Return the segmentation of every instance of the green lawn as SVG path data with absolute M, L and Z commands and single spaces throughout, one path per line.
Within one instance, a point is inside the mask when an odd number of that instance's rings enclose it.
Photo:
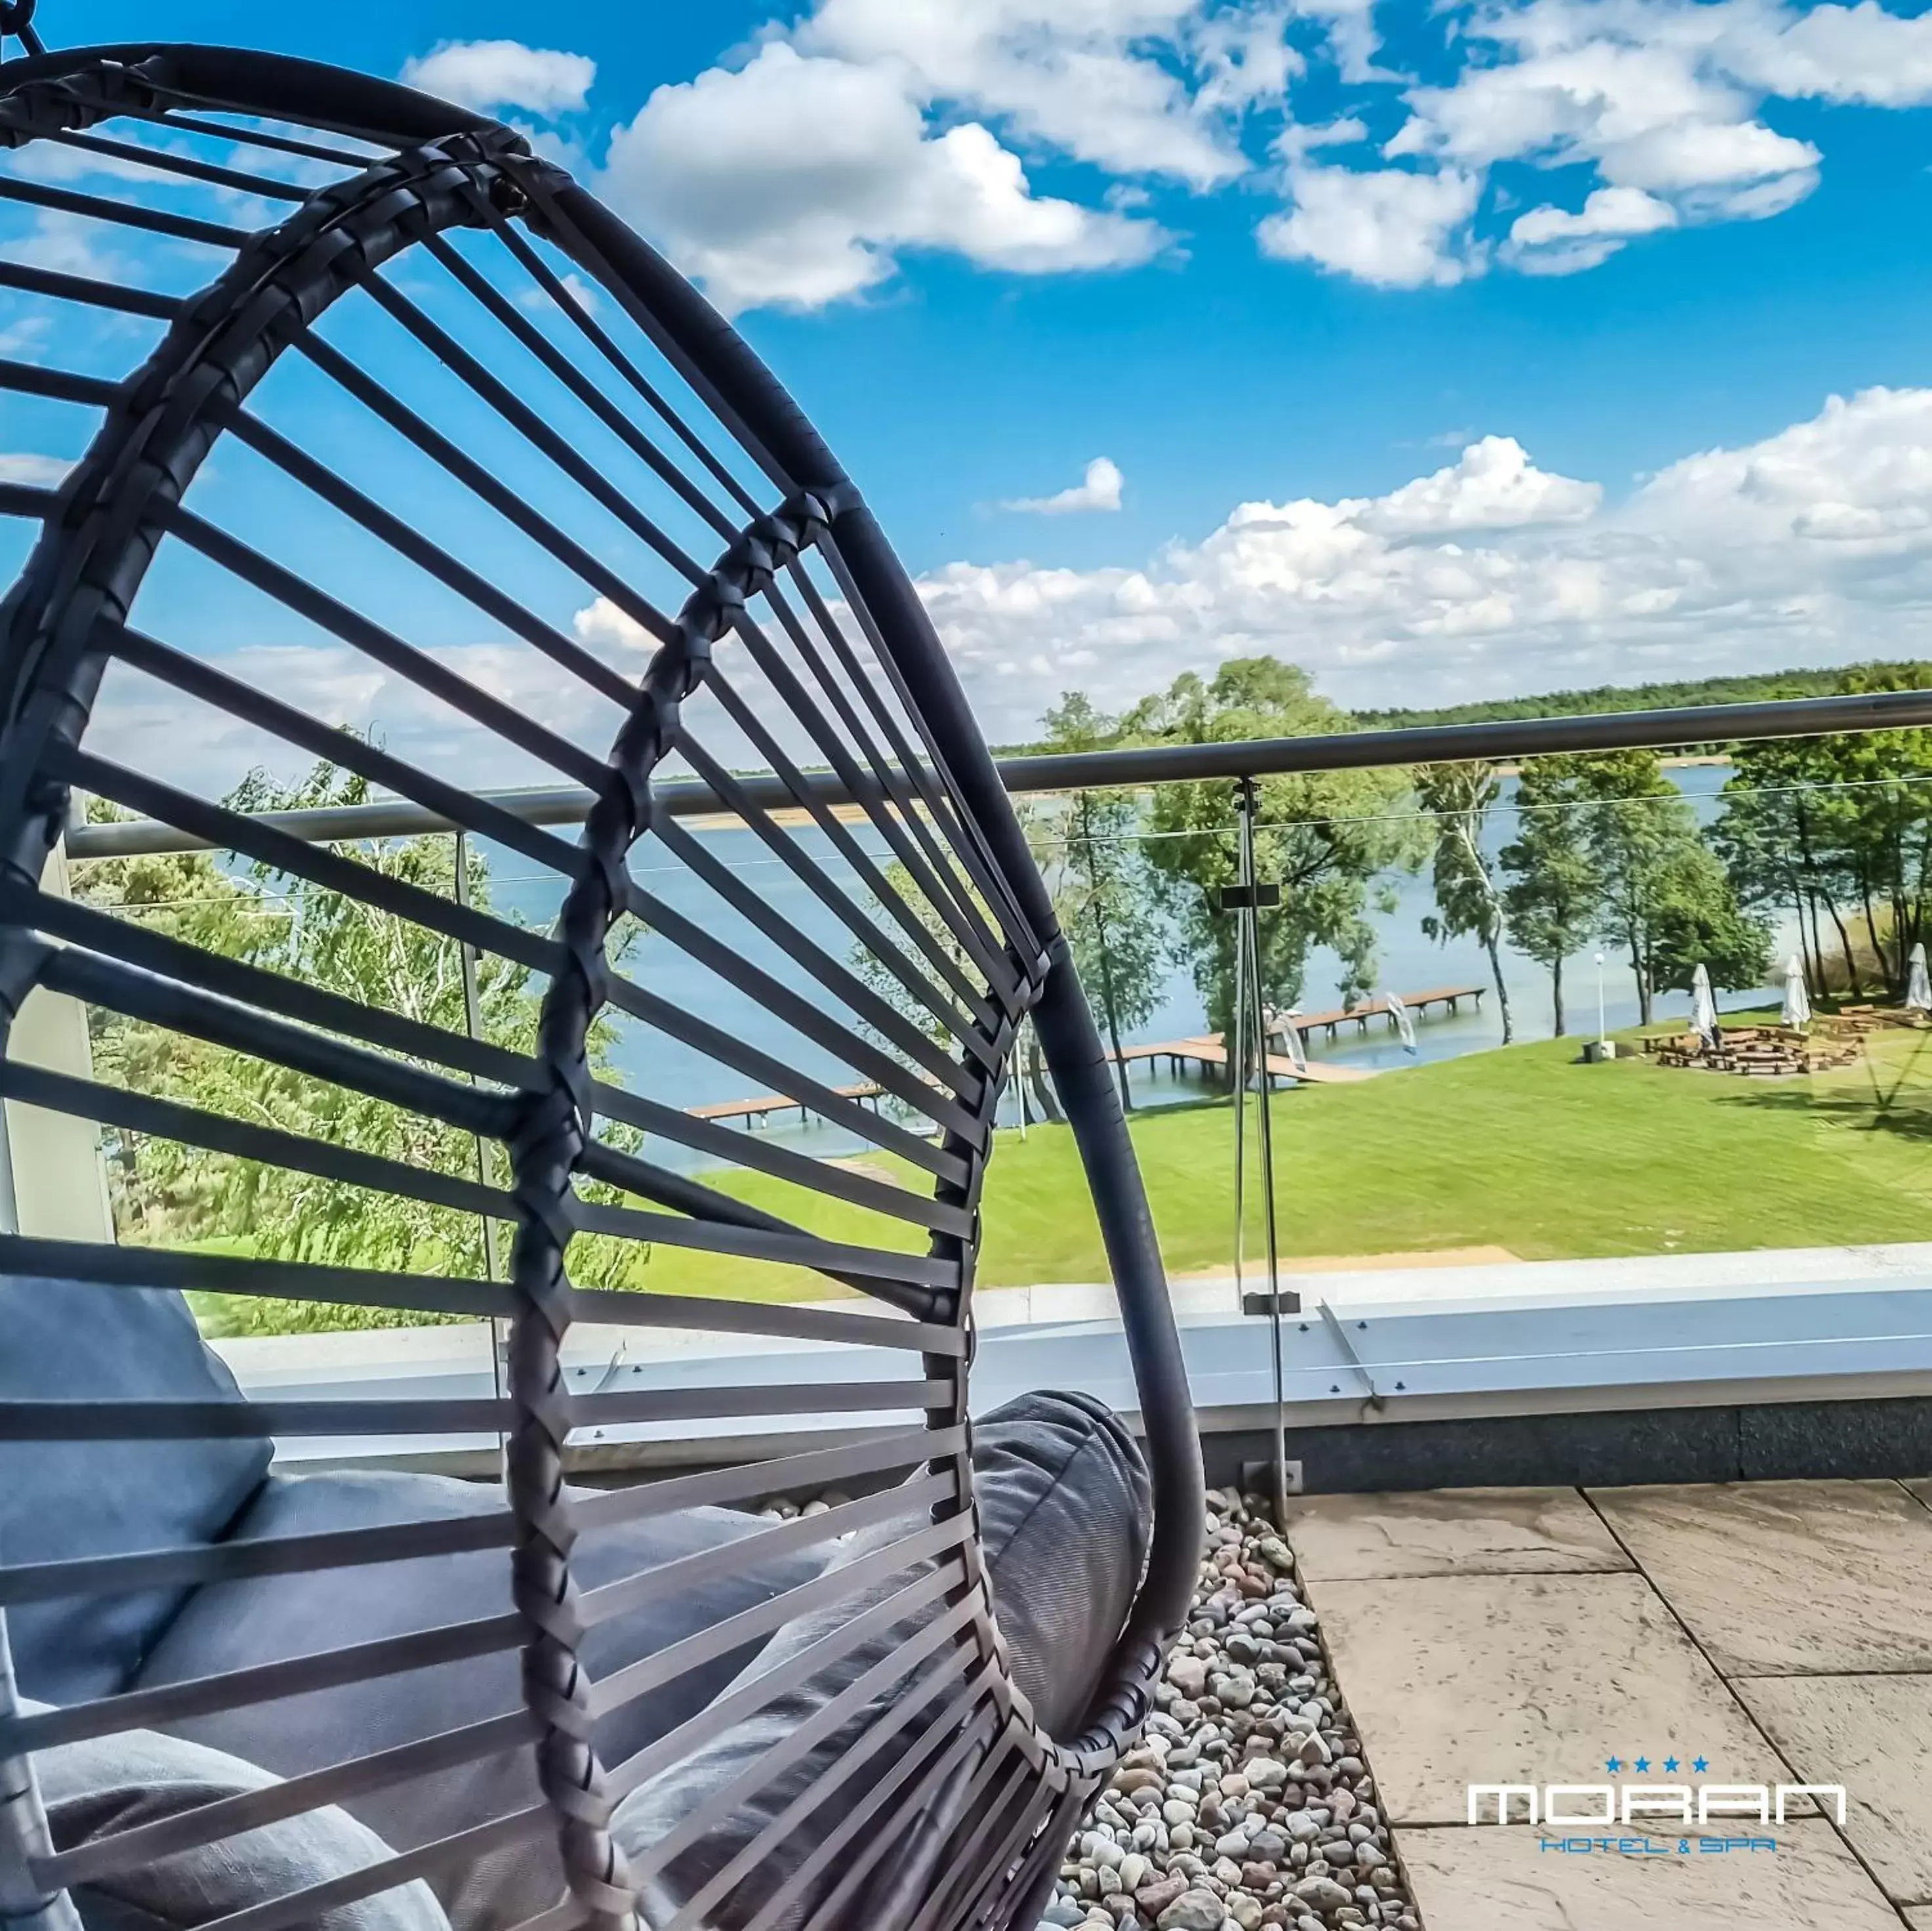
M 1310 1254 L 1392 1252 L 1494 1243 L 1530 1260 L 1932 1239 L 1932 1035 L 1898 1032 L 1875 1037 L 1870 1064 L 1810 1079 L 1762 1082 L 1660 1068 L 1642 1058 L 1589 1067 L 1576 1062 L 1574 1041 L 1550 1041 L 1391 1072 L 1358 1085 L 1304 1089 L 1276 1101 L 1278 1197 L 1288 1251 Z M 1157 1219 L 1174 1269 L 1191 1267 L 1220 1206 L 1192 1189 L 1191 1165 L 1164 1144 L 1163 1123 L 1150 1121 L 1139 1138 Z
M 1932 1035 L 1899 1031 L 1874 1035 L 1868 1064 L 1807 1080 L 1762 1083 L 1664 1068 L 1636 1057 L 1599 1067 L 1576 1064 L 1575 1041 L 1544 1042 L 1390 1071 L 1359 1083 L 1282 1092 L 1273 1101 L 1279 1221 L 1290 1254 L 1381 1254 L 1494 1244 L 1531 1260 L 1932 1239 Z M 982 1285 L 1104 1278 L 1096 1228 L 1067 1130 L 1034 1128 L 1024 1140 L 1003 1132 L 987 1178 Z M 1233 1116 L 1222 1103 L 1136 1114 L 1132 1129 L 1168 1266 L 1177 1273 L 1226 1265 L 1232 1251 Z M 656 1287 L 724 1292 L 741 1265 L 658 1247 L 646 1271 Z M 876 1239 L 866 1216 L 841 1209 L 815 1219 L 826 1233 Z M 742 1184 L 734 1190 L 778 1204 L 769 1189 Z
M 1932 1239 L 1932 1034 L 1894 1031 L 1872 1036 L 1867 1063 L 1813 1079 L 1766 1083 L 1662 1068 L 1639 1058 L 1594 1068 L 1576 1063 L 1576 1041 L 1548 1041 L 1394 1071 L 1357 1084 L 1304 1088 L 1274 1097 L 1276 1190 L 1285 1251 L 1291 1255 L 1376 1254 L 1490 1245 L 1535 1260 Z M 1068 1131 L 1035 1127 L 1026 1138 L 1003 1132 L 986 1181 L 982 1286 L 1104 1279 L 1097 1229 Z M 1226 1266 L 1231 1258 L 1232 1114 L 1226 1102 L 1136 1114 L 1132 1131 L 1169 1271 L 1178 1274 Z M 638 1287 L 746 1298 L 818 1298 L 832 1290 L 819 1276 L 658 1245 L 634 1276 Z M 730 1189 L 840 1239 L 916 1247 L 914 1230 L 740 1173 Z

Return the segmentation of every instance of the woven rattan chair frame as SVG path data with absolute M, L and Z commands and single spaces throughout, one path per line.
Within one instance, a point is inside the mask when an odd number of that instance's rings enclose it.
M 112 47 L 0 68 L 0 146 L 47 143 L 278 202 L 262 227 L 229 227 L 130 197 L 111 207 L 52 176 L 0 176 L 0 197 L 63 215 L 115 221 L 232 256 L 231 266 L 186 299 L 0 258 L 0 287 L 162 324 L 158 345 L 125 380 L 10 361 L 0 386 L 104 412 L 86 455 L 55 488 L 0 484 L 0 512 L 39 521 L 0 631 L 0 1041 L 37 985 L 439 1119 L 502 1149 L 508 1186 L 400 1169 L 351 1147 L 193 1113 L 178 1104 L 0 1060 L 0 1094 L 125 1129 L 495 1217 L 514 1230 L 507 1279 L 361 1269 L 0 1237 L 0 1268 L 126 1287 L 184 1286 L 488 1317 L 507 1323 L 507 1381 L 500 1400 L 13 1405 L 0 1428 L 16 1441 L 498 1430 L 506 1437 L 504 1514 L 397 1530 L 0 1569 L 0 1602 L 496 1548 L 514 1572 L 515 1613 L 38 1715 L 0 1694 L 7 1908 L 58 1914 L 64 1887 L 439 1764 L 511 1748 L 532 1752 L 544 1802 L 327 1887 L 267 1902 L 224 1922 L 263 1931 L 539 1830 L 556 1834 L 569 1893 L 545 1930 L 634 1921 L 638 1874 L 608 1829 L 623 1791 L 736 1719 L 715 1706 L 628 1764 L 608 1766 L 594 1747 L 596 1717 L 614 1701 L 803 1611 L 826 1584 L 784 1596 L 742 1627 L 649 1660 L 632 1681 L 592 1683 L 578 1647 L 617 1594 L 675 1584 L 658 1572 L 580 1593 L 571 1572 L 578 1534 L 600 1520 L 910 1470 L 909 1487 L 763 1530 L 774 1553 L 880 1521 L 910 1496 L 927 1524 L 870 1566 L 913 1578 L 892 1602 L 944 1602 L 894 1662 L 932 1668 L 814 1794 L 829 1817 L 846 1784 L 863 1795 L 823 1839 L 813 1869 L 842 1872 L 812 1924 L 1032 1926 L 1070 1833 L 1143 1721 L 1166 1645 L 1185 1620 L 1203 1529 L 1199 1449 L 1156 1245 L 1107 1062 L 1045 887 L 920 598 L 851 482 L 770 373 L 663 260 L 512 129 L 382 81 L 266 55 L 188 47 Z M 1035 1028 L 1076 1137 L 1109 1254 L 1154 1478 L 1150 1559 L 1133 1609 L 1078 1733 L 1054 1738 L 1012 1686 L 981 1561 L 968 1455 L 971 1294 L 992 1116 L 1023 1018 Z M 506 954 L 544 986 L 535 1050 L 526 1055 L 392 1014 L 124 923 L 42 888 L 76 789 L 170 821 L 186 836 L 358 896 L 478 952 Z M 826 902 L 853 919 L 823 869 L 802 858 L 688 725 L 700 695 L 723 704 L 829 845 L 856 865 L 856 842 L 814 801 L 804 760 L 755 721 L 716 669 L 716 650 L 737 642 L 919 884 L 946 941 L 890 904 L 892 975 L 948 1017 L 942 1047 L 817 953 L 794 956 L 868 1023 L 836 1031 L 817 1005 L 645 893 L 627 861 L 655 838 L 748 920 L 788 942 L 775 915 L 662 812 L 653 779 L 674 751 Z M 525 1708 L 63 1854 L 30 1798 L 36 1749 L 464 1656 L 520 1648 Z M 545 935 L 389 878 L 128 768 L 88 747 L 86 729 L 110 666 L 136 669 L 557 870 L 561 911 Z M 548 758 L 596 794 L 575 846 L 133 626 L 133 607 L 158 553 L 184 545 L 434 692 L 481 729 Z M 212 524 L 183 499 L 224 436 L 236 438 L 622 707 L 608 753 L 588 756 Z M 601 1117 L 669 1134 L 700 1152 L 749 1140 L 625 1092 L 593 1070 L 592 1026 L 620 1010 L 789 1082 L 782 1091 L 857 1129 L 912 1166 L 926 1193 L 771 1149 L 767 1172 L 912 1222 L 924 1254 L 819 1239 L 701 1181 L 614 1149 L 594 1131 Z M 410 526 L 358 493 L 250 411 L 263 377 L 298 350 L 616 604 L 650 638 L 642 678 L 620 678 Z M 352 290 L 398 315 L 563 475 L 682 573 L 682 607 L 666 614 L 590 550 L 565 537 L 316 332 Z M 888 1382 L 573 1393 L 559 1353 L 573 1319 L 882 1344 L 912 1355 L 916 1371 Z M 409 251 L 427 251 L 650 467 L 713 533 L 715 561 L 690 555 L 380 272 Z M 562 1491 L 572 1429 L 682 1417 L 906 1410 L 916 1425 L 572 1503 Z M 805 1035 L 910 1095 L 939 1128 L 936 1137 L 890 1128 L 797 1068 L 774 1068 L 627 978 L 613 961 L 612 929 L 626 913 L 770 1004 Z M 569 1256 L 586 1230 L 792 1262 L 886 1304 L 883 1314 L 752 1303 L 700 1302 L 573 1286 Z M 627 385 L 622 406 L 558 355 L 447 238 L 491 237 L 537 278 Z M 559 257 L 656 350 L 731 445 L 721 454 L 648 384 L 550 265 Z M 192 158 L 182 131 L 312 164 L 324 185 Z M 579 1194 L 595 1177 L 652 1203 L 596 1206 Z M 816 689 L 784 658 L 781 631 L 823 672 Z M 880 1749 L 892 1768 L 851 1782 Z

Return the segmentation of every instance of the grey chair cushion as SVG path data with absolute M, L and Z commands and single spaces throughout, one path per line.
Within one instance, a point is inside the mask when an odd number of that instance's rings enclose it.
M 272 1452 L 266 1441 L 234 1440 L 176 1442 L 0 1442 L 0 1559 L 13 1564 L 190 1545 L 219 1539 L 262 1480 Z M 242 1398 L 226 1369 L 203 1345 L 188 1307 L 177 1293 L 0 1275 L 0 1401 L 238 1401 Z M 182 1588 L 19 1605 L 6 1616 L 15 1665 L 22 1693 L 63 1704 L 123 1689 L 187 1596 Z
M 984 1554 L 1013 1680 L 1049 1733 L 1066 1736 L 1079 1725 L 1130 1608 L 1145 1559 L 1151 1519 L 1150 1485 L 1137 1445 L 1105 1405 L 1082 1395 L 1036 1393 L 996 1410 L 975 1426 L 974 1459 Z M 853 1802 L 938 1716 L 948 1691 L 939 1691 L 824 1807 L 812 1809 L 748 1872 L 707 1892 L 734 1858 L 870 1728 L 907 1701 L 954 1652 L 950 1644 L 834 1725 L 789 1767 L 766 1785 L 760 1761 L 946 1606 L 944 1601 L 884 1629 L 624 1799 L 614 1815 L 613 1831 L 640 1879 L 646 1921 L 662 1926 L 705 1892 L 698 1922 L 724 1928 L 746 1924 L 765 1908 Z M 747 1684 L 904 1588 L 914 1572 L 902 1572 L 787 1624 L 740 1680 Z M 844 1860 L 836 1854 L 773 1920 L 780 1928 L 801 1925 L 844 1875 Z M 844 1566 L 904 1536 L 916 1524 L 904 1518 L 852 1537 L 834 1560 Z M 864 1887 L 833 1920 L 840 1931 L 868 1931 Z M 682 1836 L 666 1863 L 671 1833 Z
M 984 1554 L 1013 1679 L 1048 1734 L 1070 1738 L 1084 1717 L 1132 1602 L 1144 1565 L 1152 1518 L 1151 1485 L 1143 1458 L 1131 1434 L 1105 1403 L 1081 1392 L 1042 1392 L 1022 1397 L 988 1414 L 975 1428 L 974 1461 Z
M 328 1807 L 170 1855 L 137 1861 L 131 1868 L 77 1889 L 74 1899 L 88 1931 L 182 1931 L 373 1865 L 392 1854 L 388 1844 L 338 1808 Z M 63 1852 L 109 1835 L 156 1822 L 228 1796 L 272 1786 L 278 1780 L 256 1765 L 192 1743 L 144 1731 L 58 1746 L 36 1754 L 34 1764 L 55 1847 Z M 447 1920 L 427 1887 L 416 1881 L 324 1911 L 304 1921 L 322 1931 L 448 1931 Z
M 508 1551 L 501 1549 L 208 1585 L 188 1605 L 155 1651 L 140 1679 L 142 1687 L 506 1612 L 512 1608 Z M 198 1739 L 290 1776 L 519 1709 L 520 1661 L 506 1652 L 198 1719 L 178 1727 Z M 240 1539 L 494 1512 L 504 1506 L 496 1488 L 422 1473 L 342 1472 L 271 1478 L 236 1531 Z M 398 1848 L 410 1848 L 540 1800 L 528 1748 L 351 1798 L 346 1807 Z M 819 1574 L 822 1551 L 746 1565 L 604 1623 L 588 1632 L 580 1652 L 594 1678 L 604 1679 L 628 1664 Z M 573 1574 L 584 1590 L 737 1539 L 768 1524 L 730 1510 L 696 1509 L 585 1533 L 572 1555 Z M 432 1879 L 458 1931 L 512 1925 L 556 1902 L 563 1884 L 553 1842 L 547 1836 Z M 599 1724 L 598 1745 L 606 1764 L 616 1764 L 706 1704 L 756 1652 L 748 1646 L 621 1707 Z

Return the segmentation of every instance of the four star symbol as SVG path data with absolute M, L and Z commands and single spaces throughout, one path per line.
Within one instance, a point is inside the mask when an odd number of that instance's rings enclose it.
M 1606 1759 L 1605 1766 L 1607 1773 L 1615 1776 L 1624 1768 L 1624 1760 L 1614 1755 Z M 1648 1773 L 1651 1768 L 1651 1761 L 1648 1756 L 1640 1755 L 1634 1759 L 1631 1767 L 1639 1774 Z M 1661 1769 L 1666 1773 L 1676 1774 L 1680 1768 L 1680 1761 L 1674 1754 L 1664 1759 Z M 1708 1769 L 1708 1760 L 1701 1755 L 1693 1760 L 1691 1767 L 1694 1773 L 1702 1776 Z

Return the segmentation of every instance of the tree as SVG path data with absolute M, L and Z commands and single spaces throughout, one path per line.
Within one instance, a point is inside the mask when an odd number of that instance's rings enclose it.
M 1561 1038 L 1566 1031 L 1562 972 L 1566 958 L 1580 950 L 1593 931 L 1602 899 L 1602 881 L 1584 839 L 1576 809 L 1580 790 L 1576 758 L 1555 755 L 1526 761 L 1520 774 L 1515 802 L 1519 816 L 1518 836 L 1500 854 L 1500 863 L 1510 880 L 1503 896 L 1513 944 L 1551 972 L 1554 1033 Z
M 1762 985 L 1771 960 L 1772 935 L 1765 922 L 1743 909 L 1717 855 L 1700 842 L 1674 854 L 1666 866 L 1652 921 L 1650 972 L 1658 987 L 1689 990 L 1696 966 L 1703 964 L 1714 987 L 1724 990 Z
M 1057 818 L 1058 863 L 1046 869 L 1058 917 L 1068 939 L 1080 981 L 1096 1003 L 1112 1047 L 1123 1107 L 1131 1111 L 1133 1102 L 1124 1050 L 1124 1035 L 1149 1020 L 1160 1005 L 1171 955 L 1169 934 L 1141 839 L 1144 814 L 1138 797 L 1125 790 L 1078 791 L 1067 795 Z M 1071 692 L 1046 715 L 1048 748 L 1058 752 L 1095 749 L 1118 734 L 1118 722 L 1096 711 L 1084 693 Z
M 1666 775 L 1658 754 L 1646 749 L 1595 754 L 1576 760 L 1576 774 L 1583 837 L 1602 884 L 1598 920 L 1599 936 L 1626 951 L 1637 990 L 1640 1023 L 1652 1023 L 1658 984 L 1657 950 L 1663 909 L 1694 875 L 1709 884 L 1712 875 L 1688 870 L 1687 853 L 1698 848 L 1698 830 L 1690 806 Z
M 1796 916 L 1814 987 L 1825 990 L 1826 949 L 1820 915 L 1829 920 L 1854 997 L 1862 995 L 1858 948 L 1851 929 L 1859 923 L 1880 976 L 1895 993 L 1902 990 L 1911 948 L 1932 931 L 1932 732 L 1904 730 L 1744 745 L 1736 752 L 1736 772 L 1724 788 L 1724 810 L 1712 834 L 1741 899 L 1748 905 L 1790 909 Z M 1870 667 L 1844 674 L 1838 686 L 1845 693 L 1911 687 L 1915 667 Z
M 287 915 L 284 908 L 218 863 L 212 852 L 195 851 L 148 854 L 74 863 L 70 869 L 70 889 L 76 899 L 126 916 L 168 937 L 231 958 L 254 961 L 272 940 L 264 921 L 278 924 Z M 114 1218 L 123 1239 L 199 1239 L 218 1231 L 222 1214 L 219 1180 L 226 1163 L 220 1157 L 115 1128 L 105 1128 L 102 1142 Z M 94 1077 L 104 1084 L 139 1093 L 188 1099 L 220 1083 L 222 1069 L 219 1049 L 190 1035 L 138 1023 L 101 1005 L 86 1008 Z M 130 815 L 104 799 L 88 800 L 89 821 L 103 823 Z
M 1582 838 L 1600 883 L 1597 927 L 1600 938 L 1625 950 L 1636 985 L 1641 1023 L 1652 1022 L 1655 991 L 1664 987 L 1688 984 L 1694 965 L 1705 962 L 1715 982 L 1736 987 L 1760 980 L 1768 956 L 1768 938 L 1762 924 L 1744 914 L 1725 870 L 1701 839 L 1692 809 L 1652 751 L 1636 749 L 1575 758 L 1571 767 Z
M 1395 869 L 1413 869 L 1421 859 L 1414 815 L 1401 809 L 1406 781 L 1394 771 L 1282 773 L 1260 780 L 1255 859 L 1257 878 L 1280 884 L 1281 905 L 1258 921 L 1263 1004 L 1283 1010 L 1300 1001 L 1310 950 L 1328 946 L 1342 962 L 1337 990 L 1346 1001 L 1365 993 L 1373 984 L 1375 934 L 1366 914 L 1393 908 L 1393 893 L 1382 881 Z M 1228 1033 L 1234 1013 L 1236 920 L 1220 911 L 1220 893 L 1238 877 L 1238 790 L 1232 780 L 1164 785 L 1153 803 L 1150 854 L 1213 1029 Z M 1209 681 L 1189 672 L 1129 715 L 1132 732 L 1174 742 L 1208 743 L 1345 731 L 1353 728 L 1348 715 L 1314 694 L 1306 672 L 1264 656 L 1228 661 Z
M 72 886 L 77 899 L 153 922 L 184 941 L 458 1035 L 466 1024 L 461 956 L 456 942 L 349 896 L 261 863 L 230 869 L 209 853 L 76 864 Z M 158 1242 L 221 1240 L 259 1256 L 476 1277 L 484 1272 L 483 1226 L 476 1216 L 149 1136 L 111 1136 L 109 1149 L 117 1217 L 127 1237 Z M 463 1130 L 280 1065 L 94 1008 L 89 1015 L 98 1078 L 204 1110 L 467 1179 L 479 1176 L 478 1142 Z M 486 953 L 475 964 L 479 1036 L 520 1054 L 532 1050 L 541 1000 L 527 968 Z M 364 780 L 323 761 L 293 786 L 253 773 L 226 801 L 247 812 L 360 804 L 368 795 Z M 371 869 L 448 898 L 455 895 L 455 840 L 430 836 L 358 844 L 352 855 Z M 416 1323 L 420 1314 L 269 1302 L 256 1309 L 256 1324 L 271 1329 Z M 587 1284 L 622 1286 L 648 1251 L 609 1236 L 585 1236 L 572 1243 L 572 1274 Z M 466 851 L 466 893 L 479 909 L 491 904 L 488 865 L 472 845 Z M 614 1031 L 607 1020 L 594 1026 L 589 1047 L 594 1069 L 607 1072 Z M 635 1130 L 607 1121 L 599 1135 L 624 1152 L 640 1143 Z M 586 1198 L 621 1198 L 603 1183 L 579 1182 Z
M 1514 1028 L 1500 955 L 1507 915 L 1503 896 L 1492 872 L 1483 838 L 1498 794 L 1498 782 L 1494 766 L 1486 762 L 1430 764 L 1416 768 L 1416 793 L 1433 833 L 1433 884 L 1438 911 L 1422 921 L 1426 934 L 1442 943 L 1452 938 L 1474 936 L 1484 947 L 1490 962 L 1502 1027 L 1502 1044 L 1512 1044 Z
M 944 1017 L 882 961 L 878 947 L 896 947 L 913 969 L 949 1002 L 956 996 L 929 963 L 902 935 L 883 909 L 878 915 L 883 935 L 877 947 L 856 940 L 848 952 L 848 962 L 857 978 L 920 1033 L 950 1053 L 960 1050 L 952 1029 Z M 950 917 L 934 906 L 903 862 L 895 860 L 884 869 L 885 882 L 928 934 L 934 948 L 972 984 L 983 984 L 983 975 L 958 935 Z M 1023 1022 L 1013 1050 L 1018 1077 L 1030 1092 L 1039 1116 L 1055 1123 L 1064 1118 L 1032 1026 Z M 897 1044 L 869 1026 L 865 1028 L 880 1047 L 922 1077 L 927 1075 Z M 998 926 L 978 891 L 955 879 L 959 890 L 970 898 L 989 931 Z M 1030 843 L 1036 844 L 1043 835 L 1037 809 L 1021 813 Z
M 1932 731 L 1898 729 L 1822 740 L 1819 763 L 1837 789 L 1822 803 L 1837 845 L 1838 863 L 1864 924 L 1872 949 L 1895 996 L 1903 992 L 1910 949 L 1928 938 L 1932 888 Z M 1910 667 L 1872 668 L 1847 674 L 1842 687 L 1849 693 L 1915 687 Z
M 1421 708 L 1395 708 L 1358 711 L 1355 715 L 1364 727 L 1382 729 L 1695 707 L 1834 694 L 1846 689 L 1844 671 L 1798 668 L 1771 672 L 1732 673 L 1707 677 L 1576 689 Z M 1889 661 L 1863 665 L 1855 674 L 1895 677 L 1898 681 L 1867 688 L 1920 689 L 1932 686 L 1932 662 Z
M 1600 754 L 1577 761 L 1582 833 L 1602 883 L 1598 935 L 1626 950 L 1637 990 L 1640 1023 L 1652 1022 L 1656 984 L 1652 965 L 1655 923 L 1670 861 L 1695 834 L 1694 821 L 1678 790 L 1664 776 L 1656 752 L 1640 749 Z
M 1746 743 L 1736 747 L 1733 773 L 1722 788 L 1723 809 L 1710 833 L 1741 905 L 1749 908 L 1791 911 L 1797 926 L 1806 978 L 1814 993 L 1826 991 L 1825 963 L 1827 953 L 1820 914 L 1828 920 L 1847 970 L 1854 998 L 1862 996 L 1857 959 L 1840 905 L 1852 876 L 1843 848 L 1846 806 L 1843 796 L 1828 788 L 1837 782 L 1833 740 L 1810 739 Z

